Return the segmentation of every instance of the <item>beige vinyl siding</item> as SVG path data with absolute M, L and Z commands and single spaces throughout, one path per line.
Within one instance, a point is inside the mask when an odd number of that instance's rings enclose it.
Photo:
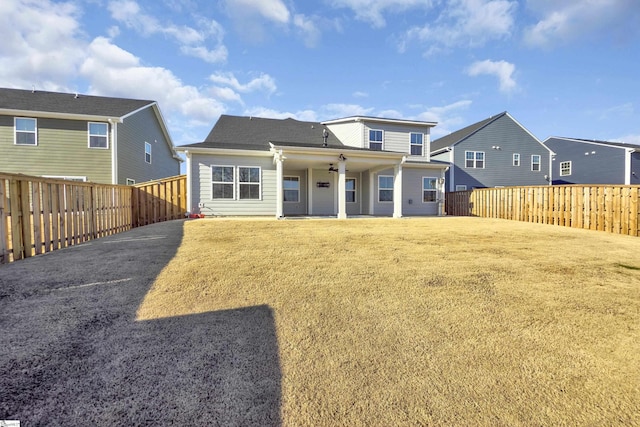
M 23 146 L 14 144 L 14 116 L 0 116 L 0 172 L 19 173 L 40 176 L 44 175 L 55 176 L 80 176 L 85 177 L 90 181 L 100 183 L 111 183 L 111 141 L 109 136 L 109 149 L 97 149 L 88 147 L 88 121 L 37 118 L 37 146 Z
M 365 138 L 363 124 L 358 122 L 352 122 L 350 123 L 345 123 L 331 124 L 326 126 L 328 127 L 344 145 L 357 148 L 367 148 L 366 142 L 368 141 L 368 132 Z
M 365 148 L 368 144 L 369 130 L 383 130 L 383 149 L 386 151 L 400 152 L 409 154 L 411 151 L 411 133 L 418 133 L 423 134 L 423 154 L 427 155 L 427 135 L 429 131 L 427 127 L 403 125 L 396 125 L 385 123 L 368 122 L 365 126 L 364 139 Z
M 126 184 L 126 178 L 134 179 L 138 183 L 181 174 L 179 160 L 174 159 L 164 134 L 152 107 L 148 107 L 125 119 L 123 123 L 117 124 L 118 142 L 117 150 L 118 160 L 118 184 Z M 152 145 L 152 160 L 151 164 L 145 162 L 145 141 Z
M 192 212 L 198 211 L 207 215 L 225 216 L 246 215 L 276 215 L 276 170 L 271 157 L 221 156 L 217 156 L 198 154 L 192 154 L 192 182 L 193 202 Z M 211 165 L 236 166 L 257 166 L 261 168 L 261 200 L 212 200 L 212 182 Z M 197 207 L 199 203 L 205 204 L 202 208 Z

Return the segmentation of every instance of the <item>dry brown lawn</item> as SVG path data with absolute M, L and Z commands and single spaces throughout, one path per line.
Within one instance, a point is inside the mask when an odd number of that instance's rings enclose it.
M 281 374 L 281 420 L 283 425 L 383 425 L 636 425 L 640 423 L 640 238 L 559 227 L 477 218 L 426 218 L 422 219 L 368 219 L 279 221 L 239 220 L 199 220 L 185 223 L 183 243 L 172 261 L 164 268 L 138 310 L 139 320 L 266 305 L 273 309 Z

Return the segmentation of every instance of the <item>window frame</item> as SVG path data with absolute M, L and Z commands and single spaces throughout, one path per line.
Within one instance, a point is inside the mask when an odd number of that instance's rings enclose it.
M 467 185 L 456 184 L 455 187 L 455 191 L 467 191 Z M 462 187 L 464 188 L 461 188 Z
M 345 180 L 345 195 L 346 203 L 357 203 L 357 178 L 353 177 L 346 177 Z M 354 182 L 353 189 L 348 189 L 347 187 L 347 183 L 348 181 L 352 181 Z M 353 193 L 353 201 L 350 201 L 347 195 L 347 194 L 352 193 Z
M 283 202 L 286 203 L 300 203 L 300 191 L 301 187 L 300 182 L 300 176 L 287 175 L 283 175 Z M 289 189 L 285 188 L 284 183 L 288 178 L 289 180 L 294 179 L 297 183 L 297 188 L 295 189 Z M 295 201 L 290 200 L 286 200 L 286 192 L 289 191 L 296 191 L 297 196 Z
M 14 145 L 25 146 L 38 146 L 38 122 L 37 118 L 27 117 L 14 117 Z M 32 120 L 34 123 L 34 131 L 24 130 L 18 130 L 17 123 L 18 125 L 18 120 Z M 34 144 L 28 143 L 18 143 L 18 133 L 27 134 L 34 134 Z
M 109 128 L 108 123 L 102 122 L 87 122 L 88 144 L 88 148 L 94 149 L 98 149 L 109 150 Z M 91 134 L 91 125 L 105 125 L 106 131 L 104 135 L 96 134 Z M 106 143 L 104 147 L 102 146 L 92 146 L 91 141 L 92 136 L 95 137 L 105 138 Z M 146 159 L 146 154 L 145 157 Z
M 541 172 L 541 155 L 539 155 L 533 154 L 535 155 L 531 155 L 531 171 Z M 534 160 L 537 156 L 538 160 L 536 163 Z M 538 167 L 536 170 L 534 167 L 536 164 Z
M 513 166 L 518 167 L 521 165 L 520 158 L 520 153 L 513 153 L 513 157 L 512 164 Z
M 235 183 L 236 177 L 236 170 L 235 166 L 227 165 L 214 164 L 210 165 L 211 177 L 211 200 L 235 200 L 236 192 L 236 187 Z M 214 181 L 214 168 L 231 168 L 232 172 L 232 181 Z M 232 197 L 215 197 L 214 185 L 220 185 L 231 186 L 232 190 Z M 221 177 L 224 179 L 224 170 Z M 224 190 L 223 193 L 224 196 Z
M 412 155 L 419 156 L 423 156 L 424 154 L 424 134 L 415 132 L 411 132 L 410 135 L 410 154 Z M 415 144 L 414 139 L 414 135 L 420 137 L 420 142 Z M 414 153 L 414 148 L 419 148 L 420 153 L 418 154 Z
M 437 203 L 438 199 L 438 177 L 424 176 L 422 178 L 422 203 Z M 430 201 L 426 201 L 425 198 L 426 191 L 430 191 L 429 192 L 434 194 L 434 200 Z M 425 180 L 433 180 L 434 182 L 434 187 L 432 188 L 425 188 Z
M 479 151 L 465 150 L 465 169 L 468 168 L 481 169 L 485 169 L 486 163 L 486 153 L 483 151 Z M 469 153 L 473 153 L 473 159 L 469 159 L 468 156 Z M 478 154 L 482 154 L 482 160 L 478 160 Z M 477 166 L 479 161 L 482 162 L 482 167 Z M 469 166 L 469 161 L 472 161 L 472 166 Z
M 236 196 L 236 200 L 262 200 L 262 168 L 259 166 L 244 166 L 238 165 L 236 168 L 236 176 L 235 176 L 237 188 Z M 258 181 L 257 183 L 249 181 L 243 182 L 240 181 L 240 169 L 258 169 Z M 241 185 L 248 186 L 258 186 L 258 198 L 249 198 L 241 197 Z
M 150 164 L 152 164 L 152 147 L 150 143 L 145 141 L 144 153 L 145 159 L 145 163 Z M 147 151 L 147 147 L 149 148 Z M 148 161 L 147 159 L 148 156 Z
M 572 161 L 564 161 L 559 163 L 559 175 L 562 176 L 570 176 L 572 173 Z M 565 165 L 568 164 L 568 173 L 563 173 L 563 165 Z
M 371 128 L 367 130 L 369 130 L 368 143 L 368 147 L 370 150 L 377 151 L 383 151 L 384 149 L 384 130 L 380 129 L 371 129 Z M 372 132 L 376 132 L 374 133 L 380 132 L 380 141 L 376 140 L 372 140 L 372 134 Z M 372 141 L 373 141 L 374 144 L 379 144 L 381 148 L 372 148 Z
M 394 191 L 394 176 L 392 175 L 378 175 L 378 184 L 377 193 L 378 191 L 377 199 L 378 203 L 393 203 Z M 384 187 L 384 189 L 381 185 L 381 179 L 384 178 L 391 178 L 391 187 Z M 383 191 L 390 191 L 391 193 L 391 200 L 381 200 L 381 192 Z
M 134 185 L 136 184 L 136 180 L 135 179 L 127 178 L 126 179 L 126 185 Z

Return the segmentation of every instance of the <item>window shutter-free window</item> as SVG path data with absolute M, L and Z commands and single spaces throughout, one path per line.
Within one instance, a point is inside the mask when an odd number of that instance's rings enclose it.
M 393 202 L 393 187 L 394 189 L 393 180 L 393 176 L 379 176 L 378 179 L 378 202 Z
M 89 148 L 108 148 L 108 123 L 94 123 L 90 122 L 88 125 L 89 141 Z
M 15 126 L 15 145 L 37 145 L 37 122 L 35 118 L 15 118 L 14 122 Z
M 431 177 L 423 177 L 423 202 L 437 202 L 437 178 Z
M 146 142 L 145 143 L 145 162 L 151 164 L 152 158 L 152 147 L 150 143 Z
M 532 155 L 531 158 L 531 170 L 534 171 L 540 171 L 540 167 L 541 157 L 540 155 Z
M 259 167 L 238 167 L 238 177 L 239 199 L 260 199 L 260 188 L 261 182 L 260 177 L 261 173 Z
M 346 202 L 349 203 L 355 203 L 356 201 L 356 179 L 354 178 L 346 178 L 345 184 L 345 188 Z
M 411 133 L 411 155 L 415 155 L 422 156 L 423 154 L 423 135 L 418 133 Z
M 234 166 L 212 166 L 212 199 L 234 199 Z
M 283 192 L 284 202 L 288 202 L 295 203 L 299 202 L 300 184 L 299 177 L 295 176 L 284 176 L 283 179 Z
M 371 150 L 375 150 L 379 151 L 383 149 L 383 131 L 381 130 L 369 130 L 369 147 Z
M 571 175 L 571 161 L 560 162 L 560 176 L 567 176 Z

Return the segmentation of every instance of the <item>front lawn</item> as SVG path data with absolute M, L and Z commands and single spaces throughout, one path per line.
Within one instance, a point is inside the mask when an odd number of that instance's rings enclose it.
M 640 238 L 503 220 L 472 218 L 294 220 L 198 220 L 185 223 L 181 247 L 160 274 L 138 309 L 138 321 L 267 305 L 273 312 L 281 379 L 280 414 L 282 425 L 383 425 L 632 425 L 640 420 Z

